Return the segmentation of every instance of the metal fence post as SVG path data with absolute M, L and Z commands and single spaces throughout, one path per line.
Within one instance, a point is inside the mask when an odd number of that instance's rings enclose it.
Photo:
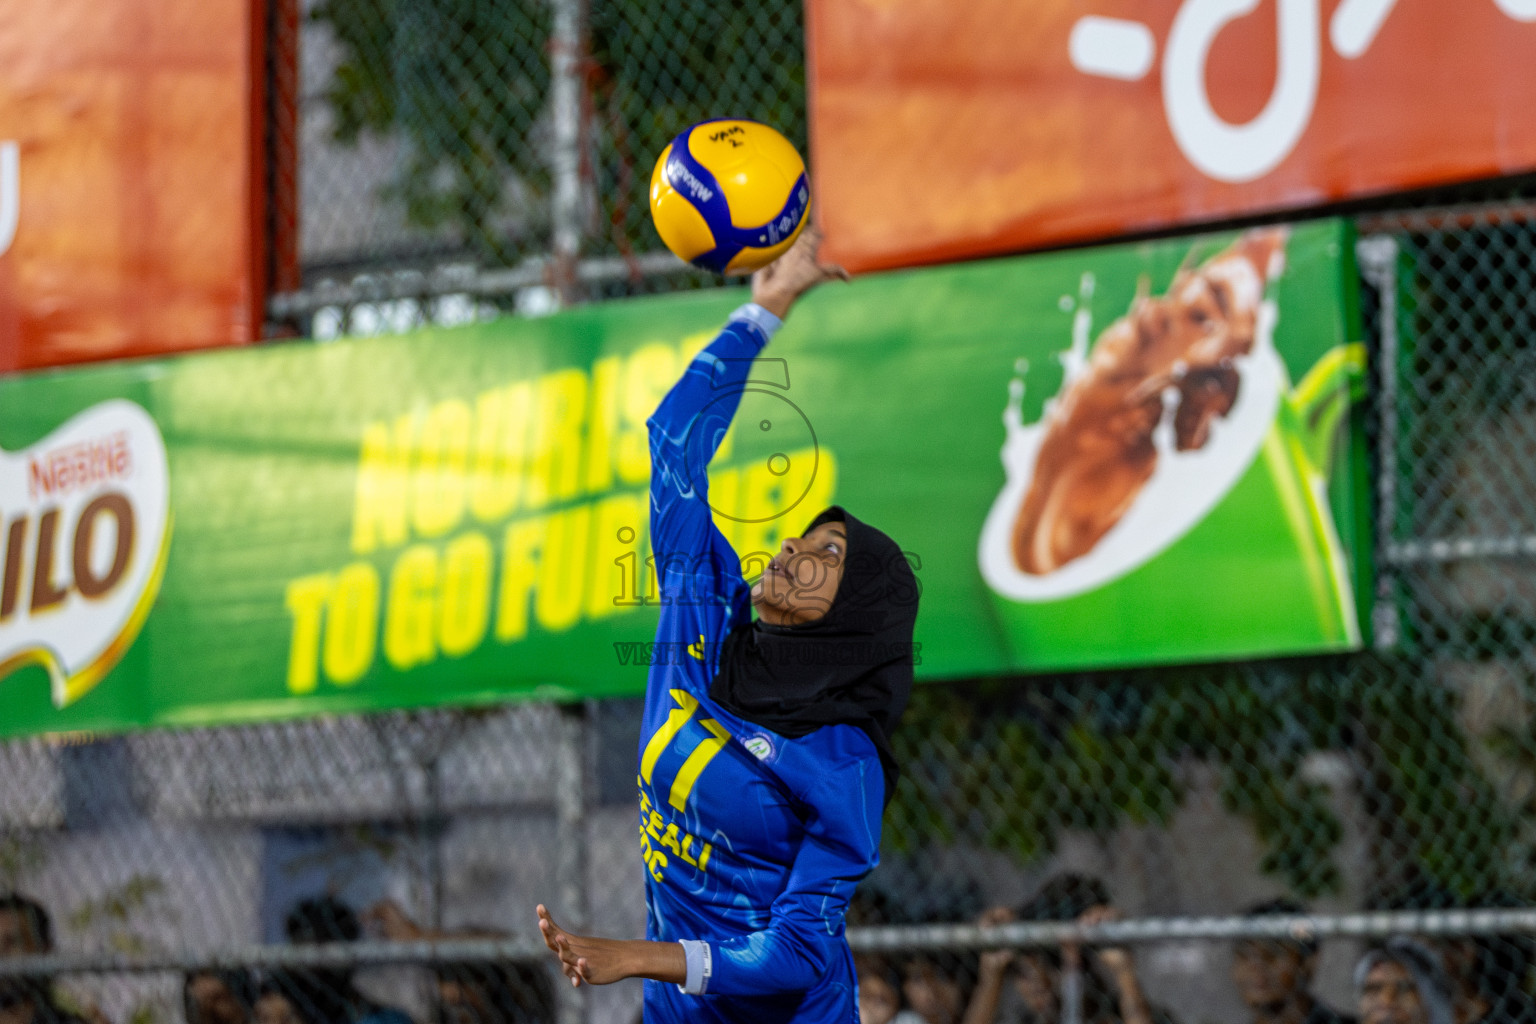
M 585 929 L 588 923 L 587 900 L 587 717 L 585 703 L 574 703 L 560 707 L 555 796 L 557 838 L 559 853 L 556 865 L 556 886 L 560 903 L 556 919 L 565 927 L 578 931 Z M 562 977 L 560 987 L 559 1024 L 584 1024 L 587 1008 L 586 989 L 573 989 Z
M 1361 238 L 1356 244 L 1356 256 L 1363 276 L 1378 292 L 1379 347 L 1377 353 L 1377 508 L 1376 513 L 1377 548 L 1382 557 L 1377 567 L 1377 585 L 1372 616 L 1374 643 L 1378 650 L 1391 650 L 1399 641 L 1399 627 L 1394 589 L 1396 531 L 1395 527 L 1398 499 L 1397 465 L 1398 423 L 1397 394 L 1398 356 L 1398 306 L 1397 283 L 1399 245 L 1391 235 L 1379 234 Z
M 552 141 L 551 166 L 553 193 L 551 216 L 553 248 L 550 281 L 565 306 L 576 300 L 576 265 L 580 254 L 583 215 L 582 174 L 582 149 L 584 145 L 584 82 L 586 51 L 587 0 L 551 0 L 553 17 L 550 42 Z

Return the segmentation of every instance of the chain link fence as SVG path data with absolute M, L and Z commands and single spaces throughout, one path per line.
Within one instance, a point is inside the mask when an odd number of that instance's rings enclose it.
M 773 123 L 803 151 L 807 144 L 802 11 L 800 3 L 687 0 L 661 6 L 650 0 L 408 0 L 302 0 L 297 111 L 300 287 L 279 288 L 270 305 L 274 328 L 316 337 L 397 332 L 428 323 L 454 324 L 509 312 L 538 315 L 567 302 L 712 284 L 718 281 L 667 254 L 650 224 L 647 187 L 655 159 L 682 127 L 723 113 Z
M 1360 267 L 1374 371 L 1368 419 L 1377 523 L 1372 616 L 1378 648 L 1351 656 L 951 683 L 920 687 L 897 745 L 906 774 L 886 817 L 883 863 L 861 888 L 850 913 L 867 993 L 889 993 L 939 1024 L 974 1003 L 981 1020 L 1035 1020 L 1077 993 L 1084 1019 L 1132 1019 L 1130 980 L 1157 1020 L 1241 1022 L 1282 983 L 1305 985 L 1341 1009 L 1356 1009 L 1354 967 L 1369 944 L 1398 931 L 1428 937 L 1470 999 L 1524 1006 L 1536 904 L 1536 748 L 1531 736 L 1536 464 L 1536 375 L 1529 372 L 1533 227 L 1524 204 L 1507 202 L 1361 215 Z M 556 905 L 572 925 L 632 936 L 644 930 L 641 868 L 631 840 L 638 701 L 613 700 L 569 709 L 529 704 L 488 711 L 429 711 L 103 738 L 71 737 L 0 744 L 0 889 L 24 893 L 51 913 L 55 960 L 0 962 L 11 993 L 96 1022 L 213 1021 L 195 991 L 225 1007 L 224 1024 L 354 1024 L 388 1006 L 415 1021 L 634 1020 L 637 985 L 571 994 L 540 956 L 532 905 Z M 1105 904 L 1122 916 L 1075 931 L 1071 922 Z M 0 908 L 0 941 L 10 932 L 32 911 Z M 10 952 L 44 952 L 18 939 Z
M 1236 1023 L 1307 988 L 1345 1012 L 1359 1011 L 1355 971 L 1365 949 L 1392 934 L 1420 935 L 1437 953 L 1467 1020 L 1526 1020 L 1536 898 L 1536 379 L 1536 226 L 1517 186 L 1358 211 L 1362 281 L 1374 373 L 1367 421 L 1375 489 L 1374 650 L 1342 657 L 950 683 L 920 687 L 896 745 L 906 774 L 886 817 L 883 863 L 860 889 L 850 913 L 870 1024 L 904 1005 L 932 1024 L 1059 1019 Z M 642 869 L 632 838 L 638 701 L 414 712 L 240 727 L 0 743 L 0 1024 L 497 1024 L 636 1020 L 638 985 L 571 993 L 542 957 L 531 908 L 545 901 L 573 926 L 626 937 L 644 932 Z M 274 327 L 321 338 L 550 310 L 559 303 L 718 283 L 661 252 L 645 211 L 650 162 L 680 126 L 724 112 L 765 120 L 806 146 L 800 4 L 642 0 L 306 0 L 274 5 L 273 28 L 298 55 L 299 81 L 274 81 L 273 96 L 298 95 L 295 123 L 275 125 L 274 177 L 298 181 L 298 207 L 278 209 L 272 230 L 297 250 L 300 276 L 272 299 Z

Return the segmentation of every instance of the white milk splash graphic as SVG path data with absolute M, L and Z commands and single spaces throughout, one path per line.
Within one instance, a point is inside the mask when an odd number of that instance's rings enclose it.
M 25 665 L 42 665 L 50 675 L 54 705 L 62 708 L 83 696 L 115 666 L 141 629 L 158 592 L 170 539 L 167 453 L 158 427 L 143 407 L 116 398 L 83 411 L 32 446 L 11 454 L 0 449 L 0 681 Z

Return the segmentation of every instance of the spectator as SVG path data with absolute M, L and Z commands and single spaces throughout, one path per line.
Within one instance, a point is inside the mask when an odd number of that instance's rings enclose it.
M 1457 1024 L 1536 1024 L 1536 1007 L 1519 986 L 1529 971 L 1529 954 L 1520 938 L 1443 936 L 1424 943 L 1438 952 L 1451 984 Z
M 1043 955 L 1042 951 L 1032 949 L 1019 952 L 1005 949 L 983 951 L 978 960 L 978 981 L 966 1010 L 964 1024 L 991 1024 L 995 1021 L 1005 981 L 1011 969 L 1017 969 L 1016 986 L 1030 1018 L 1048 1019 L 1055 1012 L 1054 981 L 1042 986 L 1037 983 L 1037 958 Z M 983 913 L 977 923 L 982 926 L 993 926 L 1013 920 L 1016 916 L 1010 908 L 994 907 Z M 1050 997 L 1045 994 L 1046 987 L 1051 991 Z
M 1310 991 L 1317 963 L 1318 945 L 1316 938 L 1310 935 L 1283 939 L 1242 939 L 1234 945 L 1232 974 L 1239 996 L 1252 1013 L 1253 1024 L 1352 1024 L 1351 1020 L 1342 1016 L 1315 998 Z M 1250 907 L 1245 912 L 1247 916 L 1304 914 L 1305 910 L 1299 903 L 1285 899 L 1276 899 Z
M 1451 983 L 1456 1021 L 1460 1024 L 1533 1024 L 1536 1020 L 1536 1008 L 1525 991 L 1531 965 L 1531 941 L 1528 936 L 1514 935 L 1476 937 L 1454 936 L 1418 937 L 1421 942 L 1438 953 Z M 1464 902 L 1439 887 L 1420 886 L 1418 903 L 1429 910 L 1466 907 L 1522 908 L 1526 903 L 1509 893 L 1495 890 Z
M 1472 942 L 1476 950 L 1475 960 L 1478 988 L 1490 1003 L 1491 1010 L 1479 1020 L 1479 1024 L 1536 1024 L 1536 1004 L 1529 995 L 1527 986 L 1532 972 L 1533 940 L 1529 934 L 1478 937 Z M 1504 890 L 1483 894 L 1475 904 L 1484 907 L 1521 908 L 1529 906 L 1528 902 Z
M 207 970 L 186 974 L 183 984 L 183 1002 L 186 1024 L 251 1024 L 258 993 L 253 977 L 244 970 Z
M 272 974 L 261 984 L 254 1003 L 253 1016 L 255 1024 L 318 1024 L 313 1001 L 302 994 L 303 985 L 297 977 L 286 972 L 279 971 Z
M 1369 951 L 1356 966 L 1354 979 L 1359 1005 L 1361 1024 L 1454 1024 L 1450 982 L 1437 956 L 1421 943 L 1402 937 L 1388 939 L 1382 948 Z
M 45 955 L 53 951 L 51 916 L 40 903 L 16 893 L 0 894 L 0 957 Z M 85 1024 L 79 1016 L 61 1007 L 55 998 L 49 978 L 26 975 L 0 978 L 0 1024 Z
M 1456 1024 L 1536 1024 L 1536 1008 L 1524 990 L 1531 968 L 1532 949 L 1530 937 L 1516 935 L 1471 937 L 1414 935 L 1415 939 L 1438 955 L 1451 984 Z M 1416 876 L 1378 903 L 1386 909 L 1439 911 L 1472 907 L 1523 907 L 1527 903 L 1502 890 L 1493 890 L 1467 902 L 1443 886 Z
M 914 1016 L 925 1024 L 960 1024 L 974 988 L 977 975 L 976 956 L 963 954 L 943 957 L 926 954 L 918 954 L 907 959 L 902 970 L 902 996 Z
M 51 953 L 53 947 L 50 915 L 39 903 L 17 893 L 0 894 L 0 957 L 13 957 Z
M 894 925 L 941 924 L 972 918 L 983 905 L 980 886 L 975 879 L 960 872 L 921 882 L 914 876 L 897 873 L 894 877 L 903 883 L 895 890 L 861 887 L 850 902 L 851 925 Z M 975 954 L 937 954 L 920 952 L 896 961 L 886 977 L 894 979 L 899 1005 L 895 1019 L 904 1024 L 960 1024 L 977 979 L 978 959 Z
M 555 998 L 549 975 L 542 958 L 538 961 L 445 965 L 436 971 L 440 1024 L 553 1024 L 556 1015 Z M 425 928 L 409 917 L 399 905 L 386 899 L 368 910 L 365 918 L 389 941 L 418 941 L 453 938 L 507 939 L 506 933 L 486 928 L 439 930 Z
M 922 1024 L 922 1018 L 912 1010 L 903 1008 L 901 975 L 887 958 L 869 955 L 855 955 L 855 969 L 859 995 L 858 1000 L 859 1024 Z
M 293 990 L 287 994 L 302 1001 L 297 1007 L 306 1019 L 305 1024 L 412 1024 L 404 1011 L 375 1004 L 356 989 L 351 970 L 331 968 L 294 969 L 288 976 Z M 296 944 L 309 944 L 358 941 L 362 929 L 352 908 L 340 900 L 328 896 L 303 901 L 290 912 L 285 921 L 285 930 L 290 941 Z
M 994 952 L 983 955 L 975 994 L 967 1010 L 964 1024 L 996 1024 L 1004 980 L 1011 974 L 1022 1009 L 1023 1024 L 1053 1024 L 1064 1019 L 1090 1024 L 1172 1024 L 1166 1012 L 1150 1006 L 1139 983 L 1130 951 L 1119 947 L 1100 947 L 1085 958 L 1079 944 L 1068 942 L 1060 948 Z M 993 924 L 1014 918 L 1037 921 L 1075 920 L 1087 927 L 1117 918 L 1104 885 L 1091 877 L 1067 874 L 1052 879 L 1016 914 L 1003 909 L 990 910 L 980 923 Z
M 440 1024 L 553 1024 L 556 1016 L 555 996 L 548 972 L 543 963 L 522 962 L 447 965 L 436 970 Z

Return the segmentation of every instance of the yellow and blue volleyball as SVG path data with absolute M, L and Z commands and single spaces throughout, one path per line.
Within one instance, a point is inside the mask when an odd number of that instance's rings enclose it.
M 661 239 L 675 255 L 703 269 L 722 274 L 747 273 L 767 264 L 787 250 L 808 221 L 810 195 L 804 161 L 793 145 L 773 127 L 755 121 L 722 119 L 697 123 L 678 135 L 660 155 L 651 177 L 650 202 L 653 219 Z

